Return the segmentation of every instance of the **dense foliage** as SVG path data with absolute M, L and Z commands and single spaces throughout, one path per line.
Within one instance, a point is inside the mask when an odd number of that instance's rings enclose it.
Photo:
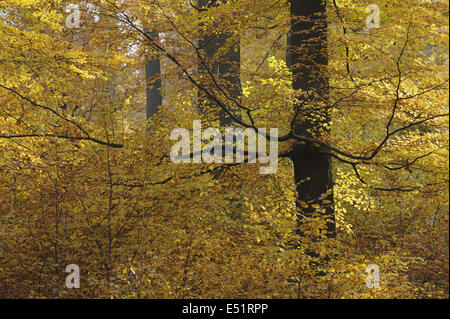
M 81 28 L 66 28 L 66 7 L 70 2 L 62 0 L 0 0 L 0 297 L 51 298 L 97 297 L 104 298 L 448 298 L 448 222 L 448 0 L 374 0 L 380 9 L 380 28 L 366 29 L 367 1 L 329 0 L 326 8 L 327 32 L 329 96 L 321 101 L 316 90 L 293 90 L 292 82 L 296 72 L 286 61 L 291 20 L 288 0 L 239 0 L 219 1 L 213 6 L 200 7 L 192 1 L 168 0 L 97 0 L 80 2 Z M 178 127 L 192 129 L 193 120 L 200 119 L 207 126 L 220 127 L 219 108 L 236 111 L 235 127 L 279 128 L 280 163 L 275 175 L 260 175 L 258 164 L 173 164 L 169 158 L 171 129 Z M 299 117 L 312 123 L 321 122 L 319 109 L 324 102 L 332 106 L 331 121 L 322 127 L 314 143 L 323 144 L 333 157 L 333 194 L 337 236 L 328 236 L 322 205 L 314 204 L 316 214 L 299 224 L 301 209 L 310 204 L 297 199 L 292 162 L 287 155 L 299 138 L 291 134 L 292 123 Z M 163 106 L 148 122 L 145 115 L 146 85 L 144 66 L 149 57 L 161 60 Z M 239 46 L 241 63 L 228 66 L 230 73 L 240 72 L 241 86 L 237 102 L 229 98 L 232 84 L 225 76 L 216 78 L 201 71 L 202 62 L 209 65 L 222 61 Z M 67 289 L 65 267 L 70 264 L 80 265 L 81 289 Z M 366 288 L 366 265 L 378 264 L 381 272 L 381 289 Z M 227 39 L 213 56 L 207 56 L 199 43 L 222 33 Z M 157 40 L 148 36 L 151 30 L 161 35 Z M 215 103 L 201 103 L 205 96 Z M 323 206 L 331 203 L 324 195 Z M 294 107 L 302 102 L 301 113 Z

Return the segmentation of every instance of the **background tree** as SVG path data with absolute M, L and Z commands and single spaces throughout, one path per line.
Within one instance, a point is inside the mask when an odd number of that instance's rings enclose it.
M 159 108 L 162 104 L 161 85 L 161 66 L 160 61 L 158 57 L 152 57 L 147 59 L 145 66 L 146 82 L 148 86 L 146 93 L 147 101 L 147 109 L 146 107 L 147 118 L 151 118 L 155 114 L 157 113 Z M 149 36 L 157 42 L 159 35 L 157 31 L 151 31 L 153 32 L 148 32 Z

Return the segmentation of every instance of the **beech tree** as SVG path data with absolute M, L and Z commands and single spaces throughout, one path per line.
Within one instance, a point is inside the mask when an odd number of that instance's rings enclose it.
M 194 49 L 199 53 L 197 57 L 199 61 L 198 67 L 198 71 L 202 76 L 203 83 L 210 91 L 215 92 L 221 91 L 226 92 L 230 100 L 237 100 L 241 94 L 240 57 L 240 43 L 239 38 L 234 37 L 230 37 L 226 30 L 220 30 L 217 24 L 216 28 L 219 32 L 212 34 L 201 29 L 197 48 Z M 204 0 L 198 0 L 198 7 L 194 6 L 195 10 L 206 15 L 210 12 L 210 9 L 216 10 L 219 6 L 218 1 Z M 221 123 L 225 125 L 233 122 L 224 110 L 219 110 L 219 118 Z M 200 92 L 200 104 L 205 103 L 215 103 L 208 98 L 204 92 Z M 234 113 L 237 107 L 232 107 L 231 109 Z M 221 24 L 219 19 L 216 23 Z
M 322 1 L 291 1 L 291 35 L 290 39 L 293 76 L 293 88 L 304 92 L 294 103 L 295 116 L 293 120 L 293 135 L 303 136 L 313 139 L 320 138 L 321 133 L 329 131 L 331 108 L 329 100 L 329 83 L 327 71 L 328 61 L 328 46 L 327 31 L 328 25 L 326 9 L 326 3 Z M 294 165 L 294 175 L 297 188 L 299 207 L 305 206 L 299 220 L 310 217 L 315 211 L 314 207 L 325 207 L 329 219 L 327 223 L 328 232 L 332 235 L 336 232 L 334 216 L 332 189 L 333 182 L 331 164 L 331 156 L 325 147 L 308 140 L 295 143 L 291 152 L 290 157 Z M 314 107 L 304 107 L 308 104 L 312 103 Z
M 146 114 L 147 118 L 151 118 L 155 114 L 157 113 L 159 108 L 162 104 L 161 86 L 162 82 L 161 77 L 161 63 L 158 57 L 154 57 L 152 58 L 148 58 L 145 64 L 146 82 L 148 86 L 146 92 L 147 105 L 146 108 Z M 153 31 L 148 33 L 151 38 L 157 40 L 159 36 L 157 31 Z
M 96 0 L 80 4 L 80 28 L 66 26 L 68 1 L 0 0 L 0 287 L 0 297 L 62 298 L 85 297 L 114 298 L 448 298 L 448 1 L 377 0 L 379 21 L 365 1 L 332 0 L 328 1 L 233 0 L 202 3 L 174 0 L 124 1 Z M 259 164 L 245 163 L 177 164 L 170 161 L 173 128 L 192 129 L 194 119 L 214 128 L 232 127 L 253 130 L 261 138 L 271 139 L 262 128 L 278 128 L 279 164 L 276 174 L 259 175 Z M 80 267 L 80 289 L 67 289 L 65 268 L 74 264 Z M 366 287 L 367 265 L 377 265 L 381 273 L 380 290 Z M 164 105 L 150 94 L 157 94 L 162 73 Z M 148 130 L 147 103 L 155 126 Z M 285 63 L 288 48 L 292 57 L 292 66 Z M 115 87 L 114 99 L 108 98 L 110 87 Z M 290 32 L 291 46 L 285 46 Z

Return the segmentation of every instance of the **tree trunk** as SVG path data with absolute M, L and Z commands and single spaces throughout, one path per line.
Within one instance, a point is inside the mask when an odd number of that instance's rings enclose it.
M 206 38 L 202 35 L 199 45 L 200 49 L 204 50 L 206 56 L 204 61 L 209 70 L 218 81 L 219 84 L 229 97 L 236 99 L 240 96 L 241 90 L 240 61 L 240 46 L 238 42 L 225 56 L 220 59 L 213 59 L 220 48 L 224 46 L 230 36 L 225 33 L 220 33 L 216 35 L 209 34 Z M 203 75 L 208 84 L 207 87 L 214 92 L 218 92 L 218 89 L 212 81 L 208 72 L 200 62 L 199 69 L 199 73 Z M 223 110 L 219 110 L 218 113 L 221 125 L 229 125 L 233 122 Z M 204 0 L 199 0 L 199 8 L 206 9 L 209 7 L 214 7 L 219 5 L 216 1 Z M 199 105 L 206 104 L 211 105 L 212 101 L 206 101 L 206 96 L 200 92 L 199 99 Z M 234 111 L 237 116 L 236 108 L 228 101 L 232 112 Z
M 313 100 L 309 105 L 317 106 L 328 100 L 329 91 L 326 67 L 328 65 L 327 44 L 326 4 L 320 0 L 291 0 L 291 29 L 290 40 L 292 47 L 289 51 L 288 56 L 292 60 L 293 80 L 294 89 L 310 92 L 316 92 L 320 98 Z M 326 192 L 332 189 L 331 156 L 323 154 L 324 150 L 312 143 L 298 143 L 294 146 L 290 157 L 294 165 L 295 182 L 297 186 L 297 192 L 298 200 L 297 205 L 299 212 L 299 227 L 317 210 L 312 205 L 324 206 L 323 199 L 330 201 L 325 206 L 325 212 L 330 218 L 327 224 L 328 236 L 334 236 L 336 231 L 334 217 L 333 198 L 332 194 L 326 198 Z M 310 110 L 300 115 L 295 126 L 295 132 L 300 135 L 311 137 L 321 137 L 319 128 L 330 120 L 330 109 L 323 107 L 315 113 L 314 119 L 318 114 L 322 120 L 311 122 Z M 306 203 L 308 207 L 301 205 L 301 202 Z M 297 104 L 296 109 L 302 107 Z
M 158 112 L 159 108 L 162 104 L 161 87 L 161 71 L 160 60 L 157 58 L 153 58 L 151 59 L 147 59 L 145 67 L 146 79 L 146 86 L 147 84 L 146 93 L 147 102 L 146 109 L 147 119 L 149 119 Z M 159 36 L 157 32 L 152 32 L 148 34 L 154 39 L 157 39 Z

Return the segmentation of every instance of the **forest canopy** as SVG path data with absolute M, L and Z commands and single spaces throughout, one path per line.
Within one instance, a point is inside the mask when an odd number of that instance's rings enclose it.
M 449 193 L 448 0 L 101 0 L 0 0 L 0 298 L 434 298 L 449 298 Z M 186 161 L 173 161 L 173 147 L 182 136 L 187 136 Z M 79 288 L 68 289 L 66 268 L 73 264 L 79 271 Z M 226 146 L 226 132 L 244 132 L 248 137 L 235 135 Z M 260 173 L 263 166 L 275 164 L 277 169 Z M 208 144 L 217 151 L 213 159 Z

